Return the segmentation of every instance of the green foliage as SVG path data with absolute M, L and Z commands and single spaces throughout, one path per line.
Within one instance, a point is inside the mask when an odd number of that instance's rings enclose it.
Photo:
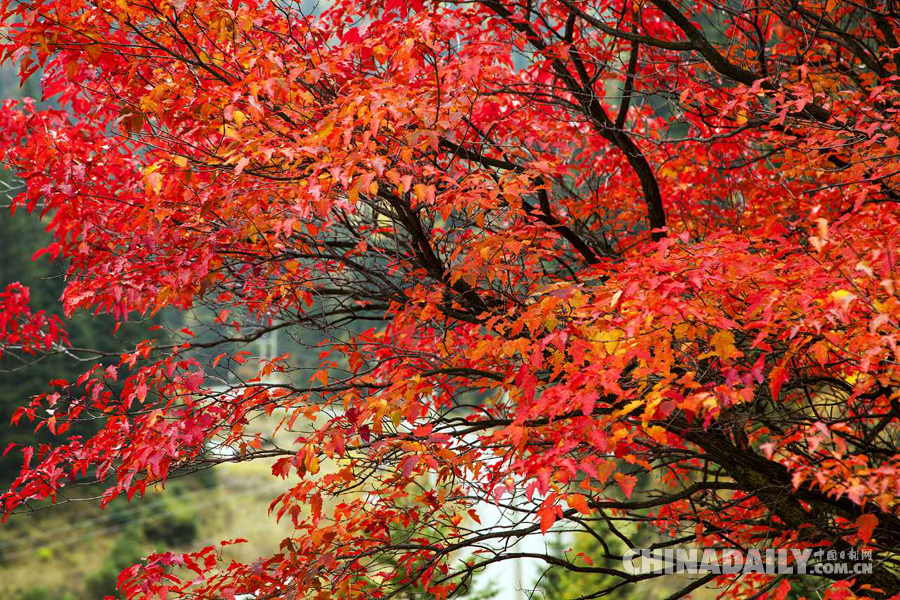
M 88 576 L 85 583 L 86 598 L 101 598 L 108 596 L 120 597 L 116 591 L 116 587 L 118 576 L 122 570 L 138 561 L 143 557 L 144 553 L 140 531 L 135 527 L 130 527 L 119 536 L 110 552 L 105 558 L 100 569 Z
M 456 597 L 467 600 L 494 600 L 500 592 L 500 590 L 494 581 L 481 582 L 476 573 L 473 578 L 461 585 L 459 593 Z
M 197 539 L 198 530 L 196 511 L 186 502 L 166 498 L 159 509 L 155 513 L 152 518 L 145 521 L 142 526 L 142 532 L 145 539 L 149 542 L 161 544 L 166 547 L 188 546 Z
M 620 581 L 609 575 L 598 573 L 577 573 L 557 567 L 548 568 L 534 585 L 535 591 L 533 598 L 545 600 L 564 600 L 578 597 L 610 588 Z M 608 552 L 596 537 L 579 533 L 570 545 L 558 536 L 549 542 L 550 555 L 583 566 L 611 567 L 620 567 L 621 563 L 613 565 L 607 557 L 607 553 L 620 557 L 625 550 L 624 544 L 617 538 L 611 535 L 604 537 Z M 627 598 L 629 594 L 624 587 L 612 591 L 603 598 Z
M 19 592 L 15 599 L 18 600 L 76 600 L 76 596 L 69 593 L 60 594 L 52 591 L 42 586 L 36 586 Z

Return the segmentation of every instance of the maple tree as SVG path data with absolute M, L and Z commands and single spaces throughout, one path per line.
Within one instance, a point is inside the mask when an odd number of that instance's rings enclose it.
M 628 538 L 634 524 L 656 531 L 663 545 L 871 548 L 876 558 L 871 575 L 822 575 L 828 597 L 897 595 L 899 383 L 897 276 L 900 54 L 896 6 L 882 0 L 713 1 L 613 0 L 336 1 L 313 15 L 296 3 L 247 0 L 4 0 L 4 58 L 20 64 L 23 78 L 43 67 L 42 89 L 62 108 L 38 110 L 30 103 L 7 102 L 0 111 L 0 154 L 26 184 L 13 206 L 44 213 L 55 240 L 46 252 L 70 261 L 64 307 L 110 313 L 121 320 L 163 309 L 211 308 L 217 340 L 140 344 L 116 366 L 89 369 L 76 381 L 58 381 L 16 414 L 60 435 L 60 444 L 25 450 L 28 461 L 1 503 L 6 515 L 60 495 L 73 480 L 90 476 L 105 487 L 103 501 L 139 494 L 172 475 L 223 461 L 204 451 L 211 442 L 237 449 L 240 460 L 274 459 L 272 474 L 290 481 L 270 509 L 296 526 L 277 554 L 250 565 L 221 560 L 220 548 L 154 555 L 120 577 L 126 596 L 391 597 L 413 587 L 447 598 L 485 565 L 522 556 L 507 545 L 555 526 Z M 319 368 L 274 385 L 267 376 L 290 369 L 288 356 L 259 362 L 259 376 L 223 390 L 214 370 L 256 361 L 233 346 L 286 326 L 324 331 Z M 704 577 L 684 590 L 717 583 L 730 596 L 787 595 L 791 580 L 749 574 Z M 20 317 L 0 318 L 0 327 L 49 344 L 66 342 L 23 309 L 17 287 L 1 297 Z M 619 563 L 533 554 L 558 568 L 608 575 L 623 586 L 654 576 L 628 574 Z M 259 414 L 275 415 L 296 440 L 290 448 L 273 445 L 250 425 Z M 105 424 L 92 438 L 66 436 L 71 423 L 90 416 Z M 509 520 L 478 525 L 485 502 L 503 507 Z M 223 347 L 208 365 L 191 351 Z M 639 476 L 655 482 L 636 491 Z

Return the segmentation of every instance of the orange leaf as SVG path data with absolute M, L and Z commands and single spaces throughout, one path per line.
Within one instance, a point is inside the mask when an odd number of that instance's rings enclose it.
M 538 511 L 540 515 L 540 528 L 542 533 L 546 534 L 548 530 L 552 527 L 556 519 L 556 515 L 551 506 Z
M 318 370 L 313 376 L 310 381 L 317 380 L 324 386 L 328 385 L 328 370 Z
M 587 515 L 592 514 L 588 506 L 587 501 L 585 496 L 581 494 L 572 494 L 567 497 L 567 504 L 581 513 Z
M 615 473 L 614 477 L 625 495 L 626 498 L 630 498 L 637 482 L 637 478 L 631 475 L 627 475 L 619 473 Z
M 864 514 L 857 518 L 856 523 L 858 530 L 858 535 L 863 542 L 868 544 L 872 538 L 874 530 L 878 523 L 877 517 L 873 514 Z
M 609 478 L 617 469 L 617 465 L 612 461 L 606 461 L 598 466 L 598 478 L 601 484 L 605 483 Z

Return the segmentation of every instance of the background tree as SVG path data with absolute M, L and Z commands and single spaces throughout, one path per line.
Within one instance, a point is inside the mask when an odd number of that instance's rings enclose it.
M 396 597 L 417 587 L 445 598 L 468 573 L 523 556 L 637 585 L 649 577 L 567 558 L 513 551 L 517 540 L 559 528 L 608 531 L 630 546 L 627 524 L 654 530 L 661 545 L 871 548 L 877 557 L 871 575 L 825 575 L 817 582 L 831 596 L 900 594 L 894 554 L 900 540 L 897 504 L 898 370 L 896 272 L 899 43 L 893 4 L 844 0 L 721 2 L 582 0 L 440 2 L 338 1 L 314 17 L 292 3 L 204 0 L 4 0 L 8 28 L 1 56 L 19 62 L 24 76 L 43 66 L 43 92 L 68 112 L 7 103 L 0 113 L 2 157 L 26 182 L 15 206 L 45 214 L 54 239 L 46 252 L 69 260 L 64 307 L 108 313 L 118 320 L 171 308 L 209 316 L 213 339 L 140 343 L 116 365 L 97 365 L 76 381 L 61 381 L 16 414 L 60 435 L 85 418 L 103 423 L 98 434 L 36 451 L 2 500 L 6 514 L 57 496 L 87 472 L 107 487 L 103 499 L 139 494 L 170 475 L 228 460 L 276 459 L 272 473 L 293 483 L 271 508 L 296 527 L 280 553 L 249 565 L 226 560 L 227 548 L 155 555 L 119 580 L 129 597 L 168 593 L 216 597 L 246 592 L 263 597 Z M 319 332 L 320 364 L 306 371 L 283 356 L 259 361 L 231 345 L 252 342 L 277 327 Z M 728 576 L 702 578 L 680 593 L 711 583 L 736 596 L 789 592 L 790 580 Z M 252 427 L 259 415 L 276 415 L 295 441 L 286 445 Z M 488 503 L 501 507 L 504 519 L 478 524 Z M 257 374 L 224 381 L 213 369 L 247 370 Z M 210 444 L 233 449 L 232 456 L 209 456 Z M 210 361 L 196 351 L 221 347 Z M 640 475 L 653 484 L 634 491 Z
M 585 591 L 611 588 L 617 582 L 611 576 L 600 573 L 575 573 L 565 569 L 550 566 L 534 584 L 534 597 L 540 599 L 565 598 L 576 598 L 583 595 Z M 573 544 L 567 544 L 565 540 L 560 538 L 549 541 L 550 555 L 562 561 L 568 561 L 577 556 L 587 564 L 593 564 L 591 556 L 605 556 L 607 552 L 597 538 L 592 537 L 578 536 Z M 609 592 L 608 598 L 626 598 L 630 595 L 626 588 L 620 588 Z M 613 538 L 617 554 L 622 555 L 628 548 L 621 548 L 621 541 Z
M 153 323 L 127 323 L 117 329 L 113 318 L 82 314 L 67 321 L 65 329 L 70 348 L 89 349 L 89 353 L 57 351 L 37 356 L 8 349 L 0 360 L 0 422 L 8 425 L 16 409 L 35 395 L 46 391 L 48 382 L 53 379 L 77 378 L 88 366 L 98 359 L 108 364 L 115 364 L 118 352 L 148 335 L 148 329 Z M 0 261 L 4 266 L 0 278 L 0 290 L 18 282 L 28 288 L 30 310 L 50 315 L 62 316 L 61 296 L 65 286 L 63 265 L 45 260 L 32 263 L 30 257 L 53 240 L 35 216 L 25 215 L 18 218 L 0 218 Z M 2 427 L 0 431 L 0 447 L 6 449 L 11 442 L 21 445 L 35 442 L 35 435 L 30 427 Z M 0 480 L 5 485 L 11 483 L 21 466 L 20 453 L 7 453 L 0 462 Z M 90 423 L 82 423 L 72 432 L 82 435 L 94 433 L 97 428 Z M 44 443 L 54 442 L 54 436 L 43 431 L 39 439 Z M 16 185 L 7 179 L 5 183 L 13 190 Z

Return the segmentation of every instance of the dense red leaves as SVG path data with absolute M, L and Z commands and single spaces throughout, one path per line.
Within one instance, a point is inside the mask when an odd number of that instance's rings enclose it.
M 42 310 L 32 314 L 29 304 L 29 289 L 18 283 L 12 283 L 0 292 L 0 356 L 3 356 L 4 348 L 30 355 L 50 351 L 55 344 L 68 344 L 62 321 L 55 315 L 46 315 Z
M 515 506 L 531 534 L 604 510 L 704 544 L 896 548 L 898 541 L 897 366 L 897 164 L 898 50 L 891 16 L 844 1 L 749 8 L 734 18 L 710 3 L 549 2 L 534 10 L 490 0 L 474 3 L 337 2 L 317 17 L 267 2 L 40 0 L 2 3 L 10 26 L 1 55 L 20 61 L 24 74 L 42 65 L 44 94 L 57 98 L 64 111 L 7 103 L 0 111 L 0 152 L 27 184 L 13 206 L 40 207 L 57 241 L 48 251 L 71 261 L 65 308 L 107 311 L 122 319 L 164 308 L 208 308 L 221 339 L 160 347 L 144 342 L 115 367 L 93 367 L 78 382 L 63 382 L 16 413 L 60 432 L 79 417 L 101 416 L 105 425 L 96 436 L 38 449 L 1 503 L 7 515 L 28 501 L 52 498 L 73 479 L 89 475 L 106 484 L 105 498 L 142 493 L 174 472 L 208 465 L 210 447 L 273 460 L 272 474 L 291 482 L 270 508 L 297 528 L 280 553 L 251 565 L 230 564 L 214 549 L 156 556 L 123 574 L 122 589 L 130 598 L 174 594 L 338 597 L 381 596 L 414 582 L 443 598 L 472 566 L 457 558 L 477 550 L 490 561 L 476 525 L 481 502 Z M 215 373 L 257 363 L 244 352 L 225 351 L 207 364 L 197 350 L 233 341 L 253 341 L 271 328 L 292 325 L 326 331 L 317 369 L 293 372 L 293 383 L 270 384 L 271 374 L 291 370 L 287 357 L 260 361 L 258 375 L 234 384 Z M 53 343 L 58 325 L 22 311 L 20 290 L 6 293 L 0 327 L 28 345 Z M 269 447 L 250 424 L 259 415 L 273 416 L 294 440 L 289 448 Z M 728 589 L 735 595 L 753 595 L 762 581 L 751 577 Z M 892 592 L 897 580 L 883 574 L 863 583 Z M 643 502 L 639 476 L 664 492 Z M 729 45 L 710 42 L 706 34 L 719 24 Z M 848 590 L 838 578 L 832 597 Z M 511 524 L 496 536 L 517 536 Z

